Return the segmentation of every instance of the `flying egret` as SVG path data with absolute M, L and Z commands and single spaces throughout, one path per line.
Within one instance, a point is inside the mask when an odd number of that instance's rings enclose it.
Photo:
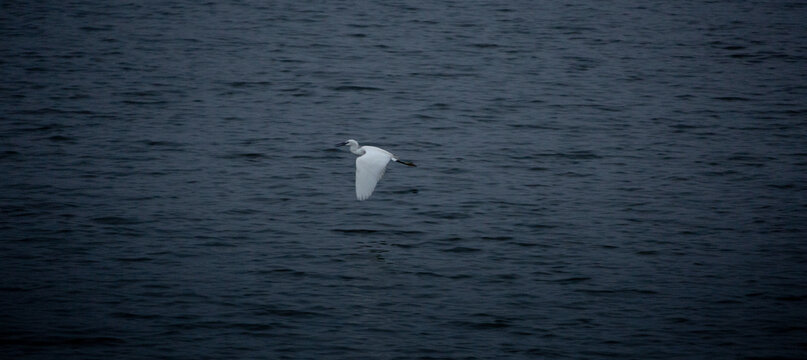
M 350 151 L 359 156 L 356 160 L 356 168 L 355 183 L 357 200 L 362 201 L 368 199 L 375 189 L 377 182 L 381 179 L 385 172 L 387 164 L 392 160 L 412 167 L 416 166 L 414 163 L 400 160 L 393 154 L 383 149 L 372 146 L 360 146 L 356 140 L 350 139 L 336 146 L 350 145 Z

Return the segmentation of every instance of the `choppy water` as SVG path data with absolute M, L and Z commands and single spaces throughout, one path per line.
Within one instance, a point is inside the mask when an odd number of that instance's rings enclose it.
M 636 358 L 807 358 L 807 215 L 807 65 L 807 5 L 787 1 L 421 2 L 238 2 L 228 5 L 175 2 L 10 2 L 0 6 L 0 239 L 0 329 L 3 355 L 13 358 L 453 358 Z M 353 155 L 332 145 L 350 138 L 389 149 L 419 167 L 391 166 L 370 201 L 356 202 L 353 187 Z

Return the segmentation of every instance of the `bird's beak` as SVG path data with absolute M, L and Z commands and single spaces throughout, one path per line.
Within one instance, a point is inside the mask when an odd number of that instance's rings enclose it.
M 338 147 L 342 146 L 347 145 L 347 141 L 334 145 L 337 147 Z

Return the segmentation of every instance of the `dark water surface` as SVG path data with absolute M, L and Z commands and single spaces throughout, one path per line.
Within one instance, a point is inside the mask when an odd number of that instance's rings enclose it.
M 118 358 L 495 359 L 506 358 L 582 359 L 807 358 L 807 5 L 790 1 L 368 2 L 242 1 L 227 5 L 192 2 L 3 2 L 0 7 L 0 331 L 4 358 Z M 370 201 L 356 202 L 353 187 L 354 155 L 332 146 L 349 138 L 388 149 L 419 165 L 416 169 L 393 164 Z

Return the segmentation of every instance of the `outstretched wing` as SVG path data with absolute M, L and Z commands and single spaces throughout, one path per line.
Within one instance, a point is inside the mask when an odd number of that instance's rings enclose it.
M 387 164 L 390 160 L 391 156 L 386 152 L 373 149 L 366 149 L 366 153 L 356 159 L 356 175 L 355 180 L 357 200 L 365 200 L 370 197 L 374 190 L 378 181 L 381 179 L 385 172 Z

